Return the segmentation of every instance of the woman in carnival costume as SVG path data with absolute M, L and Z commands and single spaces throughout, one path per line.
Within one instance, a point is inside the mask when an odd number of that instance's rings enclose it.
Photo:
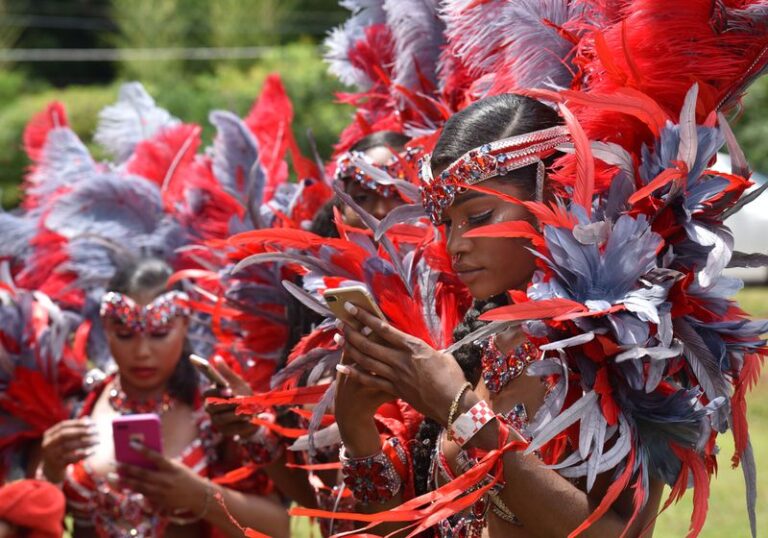
M 211 115 L 220 132 L 214 147 L 207 155 L 198 155 L 200 127 L 180 122 L 155 105 L 138 83 L 122 87 L 119 103 L 103 111 L 96 137 L 114 157 L 115 163 L 97 163 L 68 126 L 62 105 L 54 104 L 30 123 L 24 139 L 34 166 L 29 177 L 21 214 L 2 214 L 9 239 L 3 246 L 17 286 L 33 290 L 37 299 L 46 291 L 57 308 L 77 316 L 77 322 L 65 332 L 57 332 L 56 342 L 65 342 L 81 368 L 89 361 L 114 372 L 106 378 L 89 375 L 91 391 L 76 420 L 64 420 L 44 430 L 40 474 L 55 483 L 64 480 L 69 512 L 76 515 L 76 535 L 153 536 L 181 533 L 238 535 L 241 531 L 236 520 L 279 537 L 288 533 L 288 518 L 280 501 L 270 494 L 272 487 L 266 477 L 236 471 L 243 463 L 241 454 L 212 431 L 201 405 L 198 377 L 187 357 L 193 343 L 205 354 L 211 339 L 206 320 L 192 313 L 194 305 L 181 285 L 169 280 L 174 270 L 204 266 L 206 261 L 178 250 L 191 242 L 222 237 L 249 219 L 262 217 L 241 203 L 241 154 L 235 135 L 254 137 L 224 112 Z M 137 469 L 123 468 L 113 477 L 109 418 L 142 410 L 157 410 L 166 431 L 167 456 L 146 452 L 160 471 L 142 477 Z M 262 162 L 248 169 L 276 180 L 267 187 L 279 190 L 280 163 Z M 10 426 L 31 416 L 26 410 L 11 409 Z M 10 380 L 7 396 L 19 386 L 16 378 Z M 63 419 L 71 408 L 64 405 Z
M 763 256 L 732 252 L 732 238 L 722 221 L 757 195 L 745 195 L 750 171 L 721 112 L 765 69 L 767 44 L 764 3 L 703 2 L 673 6 L 650 0 L 611 6 L 586 1 L 572 18 L 560 22 L 521 2 L 502 7 L 493 2 L 454 5 L 455 22 L 471 24 L 455 43 L 469 72 L 486 73 L 476 88 L 491 95 L 452 117 L 422 170 L 424 208 L 436 226 L 445 225 L 453 266 L 477 299 L 505 291 L 510 304 L 485 312 L 480 319 L 498 322 L 491 337 L 476 334 L 479 359 L 469 366 L 359 309 L 351 308 L 361 326 L 345 328 L 344 351 L 352 364 L 339 365 L 339 384 L 350 383 L 350 402 L 359 389 L 403 399 L 443 427 L 428 470 L 411 465 L 369 428 L 365 413 L 337 414 L 345 445 L 342 457 L 346 481 L 365 510 L 379 513 L 336 515 L 370 523 L 410 522 L 411 535 L 436 525 L 442 535 L 480 536 L 486 524 L 491 535 L 639 535 L 652 529 L 664 482 L 673 487 L 668 505 L 693 484 L 694 504 L 690 535 L 697 535 L 705 521 L 710 475 L 715 471 L 716 435 L 732 427 L 735 440 L 734 463 L 744 466 L 750 523 L 754 535 L 755 474 L 746 421 L 745 393 L 758 376 L 765 349 L 766 322 L 751 321 L 729 297 L 741 284 L 721 274 L 726 265 L 765 263 Z M 578 76 L 568 84 L 579 91 L 526 90 L 558 105 L 561 119 L 527 98 L 503 94 L 525 77 L 514 64 L 521 56 L 504 54 L 491 34 L 523 9 L 535 22 L 570 40 Z M 724 142 L 736 159 L 731 175 L 706 169 Z M 410 472 L 431 483 L 432 492 L 409 500 L 405 486 Z M 526 34 L 500 36 L 511 43 L 525 43 L 535 33 L 529 25 Z M 570 4 L 552 1 L 548 6 L 566 14 Z M 556 152 L 569 152 L 548 168 Z M 665 43 L 665 56 L 658 58 L 658 42 Z
M 382 247 L 401 269 L 403 255 L 429 240 L 424 236 L 431 232 L 425 226 L 397 228 L 379 245 L 370 237 L 379 223 L 400 206 L 418 201 L 417 178 L 418 144 L 409 143 L 411 137 L 400 133 L 410 130 L 419 137 L 418 126 L 430 131 L 441 115 L 437 107 L 420 104 L 428 114 L 402 98 L 407 96 L 429 103 L 436 61 L 388 63 L 397 42 L 404 46 L 410 41 L 400 9 L 387 14 L 376 7 L 373 19 L 363 14 L 333 33 L 327 42 L 332 70 L 357 86 L 360 93 L 341 97 L 356 105 L 355 119 L 340 137 L 336 157 L 326 169 L 338 196 L 318 214 L 309 230 L 264 229 L 233 236 L 222 249 L 236 265 L 223 272 L 224 296 L 228 298 L 239 284 L 249 279 L 248 271 L 271 264 L 278 258 L 295 271 L 280 276 L 292 283 L 285 286 L 308 315 L 287 317 L 294 328 L 298 318 L 312 318 L 314 326 L 305 324 L 301 340 L 287 339 L 287 364 L 272 377 L 272 391 L 251 395 L 248 389 L 238 392 L 243 398 L 209 405 L 215 422 L 231 423 L 233 435 L 256 429 L 248 421 L 255 416 L 262 426 L 252 437 L 253 462 L 269 461 L 266 470 L 283 490 L 296 492 L 293 498 L 302 506 L 340 510 L 351 509 L 351 499 L 338 474 L 338 432 L 332 422 L 333 389 L 327 391 L 339 358 L 338 345 L 332 340 L 336 327 L 322 320 L 329 312 L 318 298 L 323 289 L 349 281 L 369 282 L 377 292 L 407 291 L 401 282 L 393 284 L 394 262 L 366 265 L 366 259 L 375 262 Z M 411 416 L 412 410 L 391 406 L 380 416 L 396 431 L 417 427 L 420 417 Z M 286 457 L 307 471 L 302 481 L 311 485 L 315 495 L 308 497 L 304 488 L 295 488 L 302 476 L 285 472 Z M 243 319 L 265 318 L 255 307 L 227 300 L 227 306 L 239 312 Z M 325 535 L 353 528 L 347 523 L 322 517 L 321 529 Z M 408 284 L 416 282 L 426 266 L 422 259 Z M 444 306 L 450 311 L 458 310 L 450 297 Z M 437 284 L 446 288 L 458 285 L 454 281 Z M 290 474 L 288 485 L 277 474 Z M 307 410 L 302 402 L 317 404 Z M 282 405 L 269 406 L 278 397 Z M 232 384 L 243 387 L 237 379 Z

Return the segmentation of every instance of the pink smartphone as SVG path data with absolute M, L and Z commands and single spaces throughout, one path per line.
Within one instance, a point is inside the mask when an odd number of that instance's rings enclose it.
M 127 415 L 116 418 L 112 422 L 115 453 L 116 460 L 120 463 L 128 464 L 152 470 L 157 467 L 139 452 L 135 451 L 130 445 L 132 440 L 138 441 L 146 447 L 162 454 L 162 440 L 160 420 L 158 414 L 141 414 Z

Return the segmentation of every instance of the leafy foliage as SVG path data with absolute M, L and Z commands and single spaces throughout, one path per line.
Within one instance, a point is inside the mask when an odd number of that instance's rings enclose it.
M 151 81 L 145 85 L 159 105 L 167 109 L 173 116 L 204 126 L 203 137 L 206 144 L 213 140 L 214 128 L 208 121 L 209 111 L 216 109 L 230 110 L 241 116 L 248 112 L 268 73 L 279 71 L 296 110 L 296 136 L 305 153 L 310 154 L 306 133 L 308 128 L 312 130 L 321 154 L 327 157 L 341 130 L 351 120 L 351 109 L 335 103 L 333 94 L 343 88 L 328 73 L 315 45 L 309 41 L 276 48 L 261 61 L 244 70 L 231 66 L 223 66 L 214 73 L 201 73 L 169 81 Z M 7 208 L 17 203 L 17 185 L 21 182 L 27 162 L 21 147 L 21 134 L 27 121 L 50 101 L 61 100 L 66 107 L 74 130 L 83 140 L 90 141 L 95 129 L 98 113 L 102 108 L 116 101 L 119 83 L 101 86 L 73 86 L 63 89 L 44 88 L 31 94 L 18 91 L 23 82 L 18 75 L 0 72 L 0 174 L 0 186 L 3 190 L 3 206 Z M 96 148 L 91 147 L 96 157 L 101 157 Z

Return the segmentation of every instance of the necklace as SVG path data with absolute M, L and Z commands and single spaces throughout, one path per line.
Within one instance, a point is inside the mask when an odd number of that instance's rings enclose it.
M 173 407 L 173 398 L 165 391 L 162 396 L 158 398 L 149 399 L 145 401 L 138 401 L 130 398 L 122 389 L 119 380 L 119 376 L 114 378 L 113 385 L 108 394 L 108 400 L 112 408 L 122 415 L 131 414 L 153 413 L 162 415 Z
M 496 335 L 489 338 L 483 346 L 481 362 L 483 379 L 488 389 L 493 393 L 498 393 L 511 381 L 520 376 L 528 365 L 536 359 L 536 347 L 528 340 L 516 347 L 512 353 L 506 354 L 501 352 L 496 345 Z

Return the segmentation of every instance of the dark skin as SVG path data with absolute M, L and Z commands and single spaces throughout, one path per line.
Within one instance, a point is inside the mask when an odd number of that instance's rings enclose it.
M 359 206 L 379 220 L 383 219 L 389 212 L 405 202 L 398 196 L 383 197 L 375 191 L 364 187 L 356 181 L 348 180 L 345 184 L 345 190 Z M 370 158 L 374 164 L 383 166 L 391 162 L 394 155 L 390 149 L 384 146 L 377 146 L 365 151 L 364 154 Z M 359 228 L 367 228 L 355 211 L 343 204 L 342 208 L 342 216 L 345 224 Z
M 199 475 L 178 460 L 182 453 L 198 436 L 195 412 L 189 405 L 179 402 L 161 416 L 161 423 L 164 455 L 140 449 L 158 468 L 151 472 L 131 466 L 116 466 L 112 439 L 112 420 L 121 414 L 109 405 L 109 385 L 102 392 L 89 417 L 61 422 L 45 432 L 41 449 L 42 469 L 49 481 L 60 482 L 68 465 L 85 459 L 94 473 L 103 477 L 114 485 L 127 487 L 146 496 L 157 508 L 165 510 L 183 509 L 200 515 L 209 505 L 204 520 L 230 536 L 242 536 L 242 532 L 232 523 L 219 503 L 205 501 L 211 493 L 221 493 L 229 511 L 243 524 L 274 536 L 288 536 L 289 524 L 287 513 L 276 499 L 246 494 L 214 485 L 211 481 Z M 176 317 L 166 331 L 153 334 L 134 334 L 112 320 L 105 320 L 105 330 L 111 353 L 118 367 L 121 388 L 129 398 L 141 401 L 159 398 L 167 389 L 168 382 L 180 359 L 187 333 L 188 319 Z M 200 524 L 182 526 L 169 526 L 165 536 L 200 536 L 203 530 Z M 142 307 L 152 301 L 160 292 L 134 295 L 132 299 Z M 93 528 L 76 526 L 74 536 L 78 538 L 95 536 Z
M 265 467 L 265 469 L 280 491 L 302 506 L 315 508 L 317 504 L 314 491 L 309 484 L 307 472 L 299 469 L 290 469 L 285 466 L 285 455 L 280 460 Z M 213 423 L 218 430 L 228 437 L 238 436 L 248 438 L 259 429 L 251 423 L 249 416 L 235 413 L 235 404 L 207 404 L 206 409 Z M 359 206 L 379 220 L 383 219 L 392 210 L 404 203 L 399 196 L 385 197 L 355 181 L 345 181 L 345 190 Z M 234 372 L 222 361 L 217 361 L 213 364 L 228 381 L 232 396 L 247 396 L 252 394 L 252 390 L 244 380 Z M 363 152 L 374 164 L 385 165 L 391 162 L 395 155 L 387 146 L 377 146 Z M 341 214 L 345 224 L 359 228 L 365 229 L 366 225 L 362 221 L 357 213 L 346 205 L 341 205 Z M 325 483 L 333 484 L 336 479 L 335 473 L 322 473 Z M 220 395 L 217 391 L 210 391 L 207 396 Z M 381 403 L 392 399 L 388 395 Z
M 285 454 L 276 461 L 263 468 L 281 492 L 302 506 L 316 508 L 316 500 L 314 492 L 309 483 L 306 470 L 294 469 L 286 467 L 287 460 Z M 231 438 L 238 436 L 249 439 L 260 428 L 250 422 L 250 415 L 236 414 L 236 404 L 222 404 L 206 403 L 205 408 L 211 418 L 212 423 L 224 436 Z M 222 375 L 228 383 L 228 391 L 227 396 L 249 396 L 254 393 L 248 383 L 228 366 L 225 361 L 217 358 L 211 363 Z M 213 388 L 206 392 L 206 396 L 222 396 L 222 388 Z
M 344 350 L 346 363 L 339 368 L 339 381 L 345 381 L 351 389 L 337 394 L 337 418 L 347 451 L 358 458 L 380 451 L 380 445 L 370 429 L 369 409 L 360 404 L 364 390 L 381 398 L 401 397 L 425 415 L 446 427 L 451 403 L 465 382 L 464 374 L 452 355 L 433 349 L 422 341 L 398 330 L 361 309 L 352 307 L 352 314 L 359 325 L 345 327 Z M 525 249 L 526 242 L 510 239 L 464 237 L 467 231 L 479 226 L 511 220 L 532 220 L 523 208 L 484 194 L 469 192 L 459 197 L 444 213 L 448 237 L 448 250 L 459 275 L 475 298 L 486 298 L 510 289 L 524 289 L 534 270 L 533 256 Z M 494 515 L 489 516 L 489 532 L 492 537 L 565 536 L 581 524 L 596 508 L 611 482 L 611 475 L 601 476 L 589 494 L 552 470 L 544 468 L 538 457 L 510 451 L 504 457 L 504 474 L 506 485 L 500 496 L 509 509 L 518 516 L 523 526 L 510 525 Z M 459 400 L 459 413 L 465 412 L 482 399 L 488 401 L 495 412 L 506 412 L 519 402 L 526 404 L 529 416 L 533 416 L 543 401 L 544 388 L 537 378 L 522 375 L 505 386 L 499 394 L 491 396 L 482 381 Z M 624 492 L 603 517 L 590 527 L 582 536 L 620 536 L 631 517 L 633 490 Z M 659 506 L 663 484 L 652 480 L 648 504 L 629 530 L 627 536 L 638 536 L 648 526 L 647 536 L 652 533 L 652 523 Z M 493 419 L 471 440 L 469 446 L 490 450 L 498 446 L 498 423 Z M 510 181 L 493 179 L 484 182 L 483 186 L 519 198 L 526 196 Z M 509 330 L 499 336 L 497 344 L 502 351 L 510 352 L 523 338 L 516 330 Z M 443 439 L 442 449 L 453 469 L 459 446 Z M 399 496 L 379 509 L 385 509 L 400 504 L 403 498 Z M 355 405 L 343 405 L 344 401 L 355 401 Z

